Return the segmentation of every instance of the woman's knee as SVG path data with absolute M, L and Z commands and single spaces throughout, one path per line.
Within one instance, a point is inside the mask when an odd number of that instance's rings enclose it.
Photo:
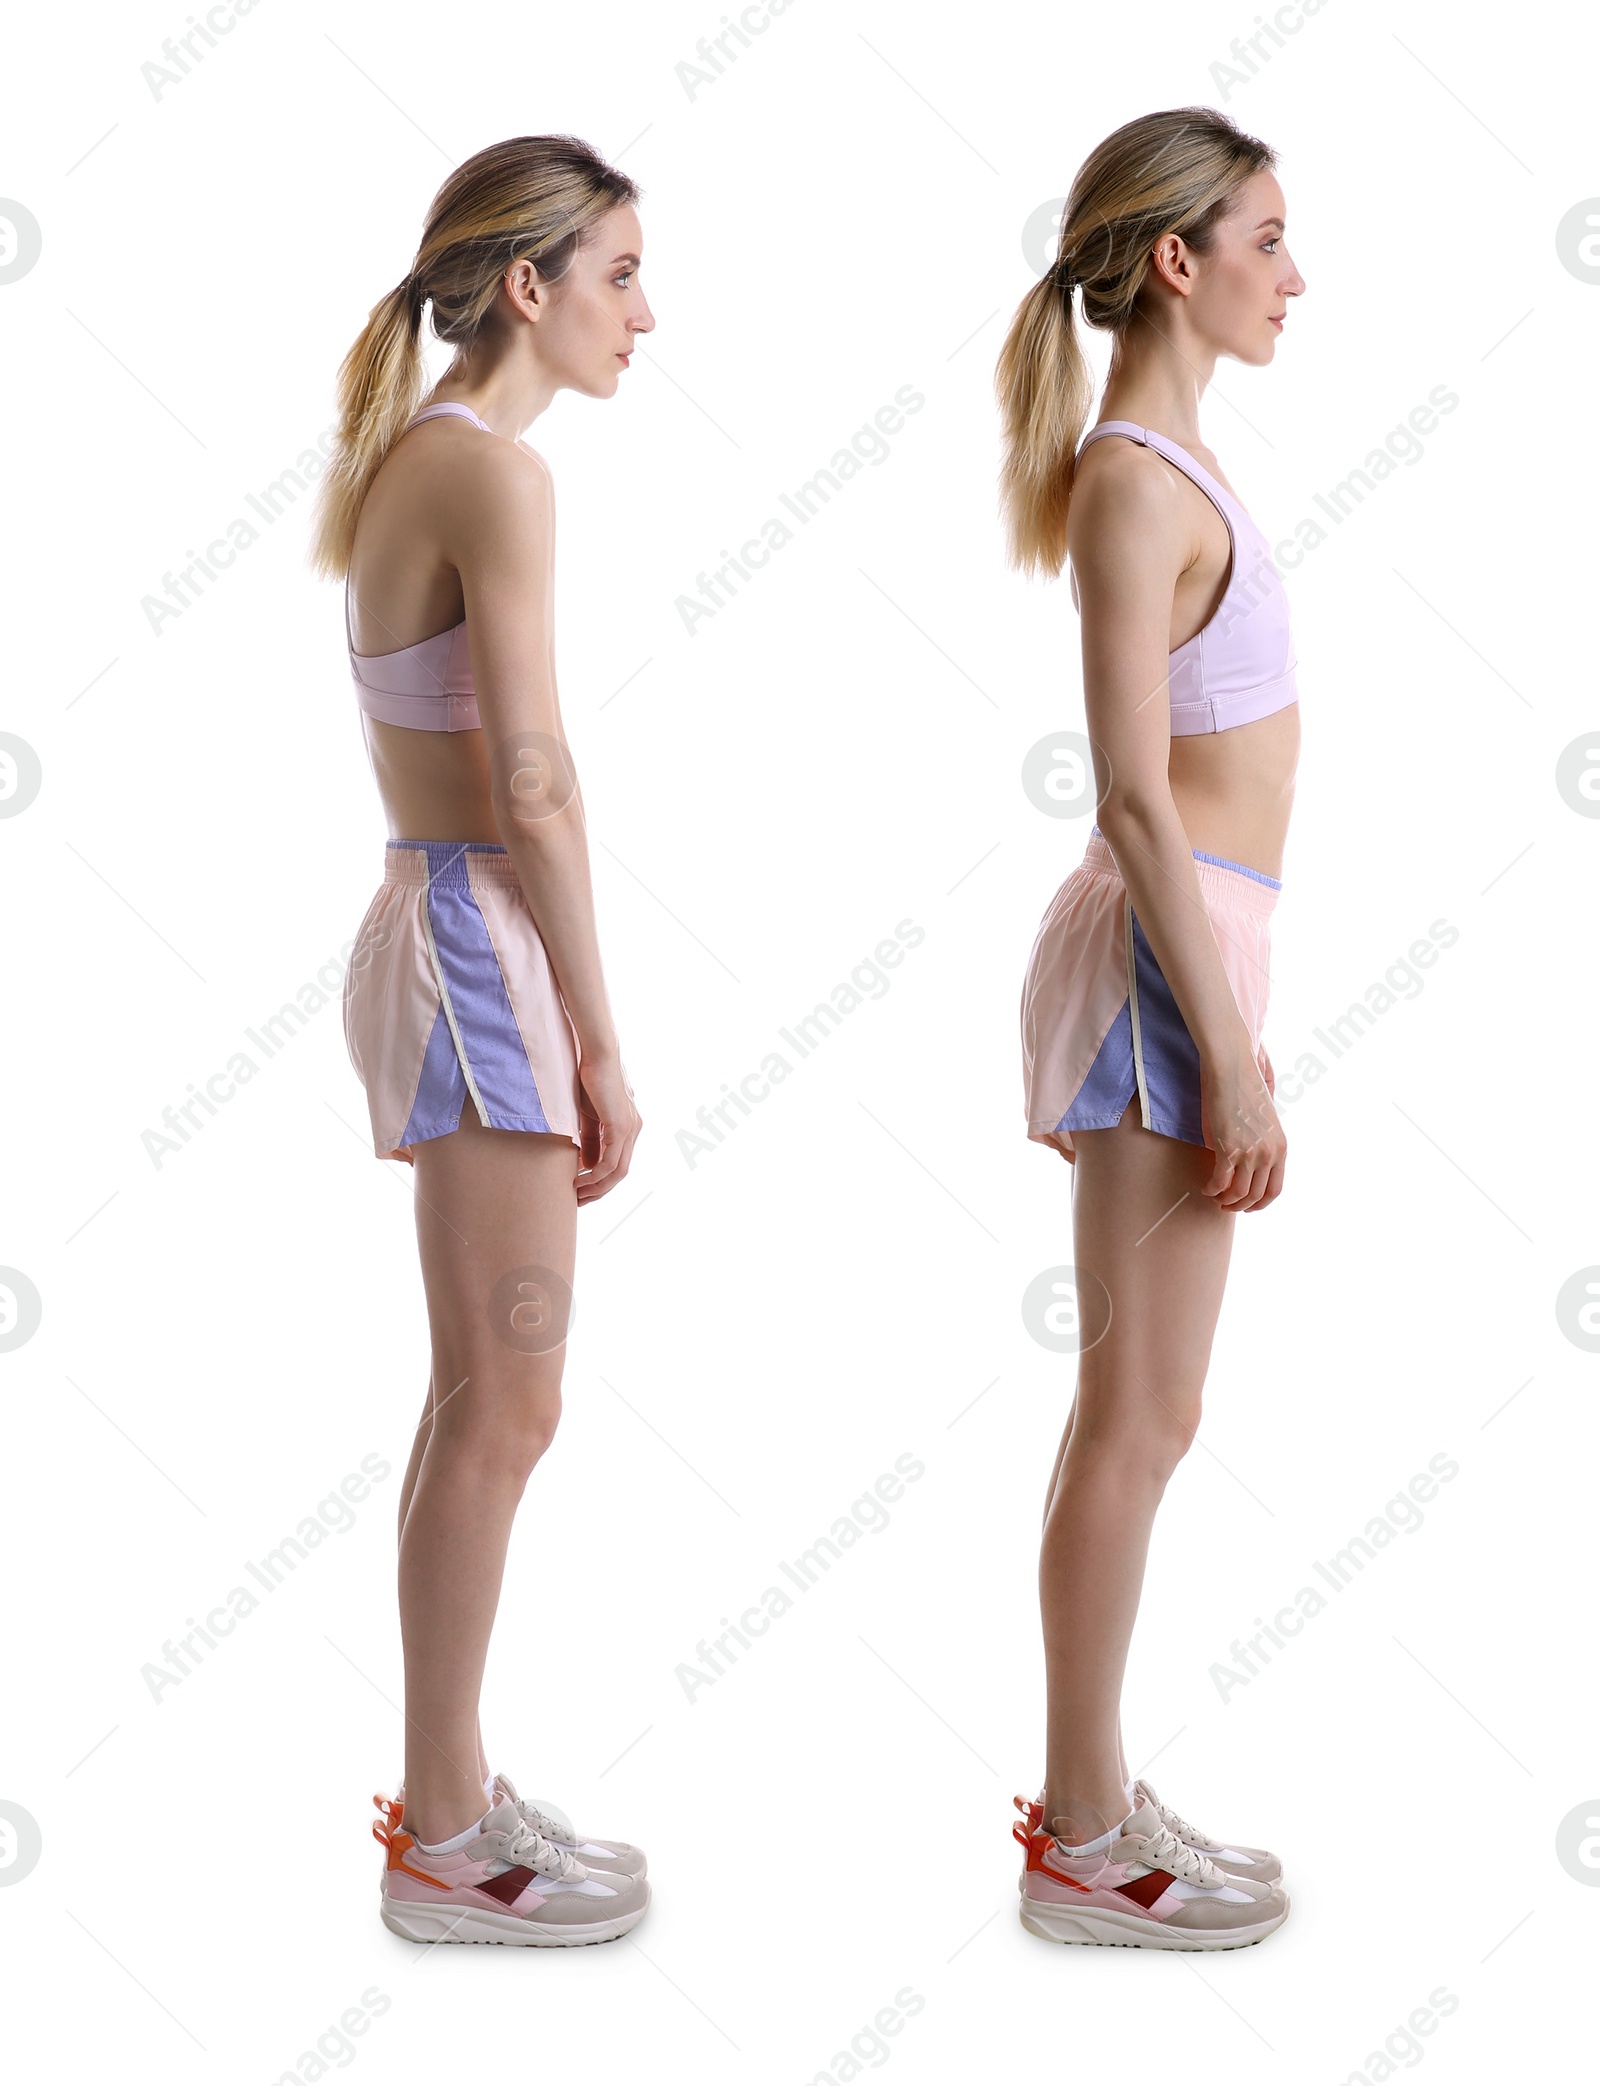
M 435 1409 L 433 1447 L 499 1468 L 523 1484 L 554 1441 L 562 1410 L 559 1376 L 546 1368 L 533 1372 L 491 1366 L 463 1379 L 458 1390 Z
M 1098 1424 L 1086 1424 L 1074 1432 L 1068 1455 L 1082 1455 L 1130 1480 L 1142 1480 L 1164 1486 L 1192 1445 L 1200 1422 L 1199 1398 L 1166 1397 L 1141 1400 L 1137 1406 L 1128 1401 L 1116 1417 Z
M 1200 1422 L 1200 1403 L 1196 1399 L 1191 1407 L 1177 1409 L 1169 1415 L 1161 1431 L 1157 1453 L 1166 1475 L 1170 1477 L 1192 1446 L 1197 1435 Z
M 1201 1404 L 1199 1390 L 1187 1391 L 1165 1382 L 1158 1393 L 1141 1383 L 1137 1428 L 1152 1467 L 1161 1475 L 1163 1481 L 1173 1473 L 1193 1444 L 1199 1428 Z
M 553 1442 L 561 1415 L 560 1394 L 556 1391 L 540 1398 L 509 1402 L 503 1421 L 508 1449 L 525 1482 Z

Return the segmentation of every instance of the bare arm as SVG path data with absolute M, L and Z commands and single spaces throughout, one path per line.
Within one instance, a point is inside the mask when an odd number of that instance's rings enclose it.
M 444 497 L 448 509 L 441 518 L 444 553 L 460 574 L 473 678 L 488 757 L 493 817 L 517 873 L 578 1040 L 584 1117 L 576 1195 L 581 1204 L 605 1193 L 626 1175 L 641 1123 L 622 1063 L 598 947 L 583 801 L 563 727 L 554 671 L 553 608 L 554 499 L 547 465 L 518 443 L 486 442 L 472 447 Z
M 1215 940 L 1186 833 L 1167 779 L 1170 748 L 1167 661 L 1175 584 L 1197 554 L 1193 533 L 1178 492 L 1153 457 L 1118 443 L 1074 493 L 1069 517 L 1069 549 L 1079 598 L 1086 711 L 1095 769 L 1099 824 L 1116 859 L 1136 915 L 1201 1056 L 1202 1088 L 1211 1105 L 1218 1160 L 1209 1189 L 1234 1207 L 1228 1185 L 1235 1164 L 1227 1154 L 1263 1123 L 1259 1103 L 1264 1102 L 1280 1169 L 1282 1136 Z M 1246 1195 L 1257 1158 L 1240 1157 Z

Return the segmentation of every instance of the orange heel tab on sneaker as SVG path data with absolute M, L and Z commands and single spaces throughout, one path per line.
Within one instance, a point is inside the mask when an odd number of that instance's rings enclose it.
M 391 1870 L 398 1870 L 441 1891 L 449 1893 L 454 1886 L 447 1881 L 411 1866 L 402 1858 L 417 1844 L 414 1836 L 396 1827 L 386 1839 L 389 1852 L 386 1867 Z
M 1030 1871 L 1041 1871 L 1045 1867 L 1043 1855 L 1050 1842 L 1050 1835 L 1030 1828 L 1020 1820 L 1012 1825 L 1012 1836 L 1027 1852 L 1026 1868 Z
M 396 1827 L 375 1826 L 375 1836 L 380 1837 L 388 1852 L 386 1867 L 391 1870 L 405 1868 L 403 1856 L 415 1843 L 413 1837 Z
M 1043 1831 L 1025 1832 L 1020 1823 L 1013 1827 L 1013 1835 L 1027 1850 L 1026 1871 L 1045 1874 L 1054 1882 L 1078 1889 L 1087 1893 L 1091 1886 L 1048 1865 L 1044 1857 L 1052 1842 L 1052 1835 Z

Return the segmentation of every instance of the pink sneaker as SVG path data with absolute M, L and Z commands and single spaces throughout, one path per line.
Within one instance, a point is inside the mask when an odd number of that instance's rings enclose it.
M 513 1802 L 501 1796 L 477 1836 L 452 1853 L 426 1854 L 405 1827 L 379 1819 L 372 1830 L 386 1849 L 381 1908 L 382 1921 L 392 1932 L 418 1942 L 476 1942 L 539 1946 L 575 1946 L 615 1939 L 638 1925 L 648 1906 L 651 1888 L 644 1877 L 601 1876 L 527 1826 Z
M 531 1800 L 520 1798 L 509 1778 L 498 1773 L 493 1776 L 494 1797 L 510 1799 L 525 1824 L 554 1845 L 570 1853 L 596 1873 L 603 1875 L 620 1874 L 631 1878 L 646 1875 L 648 1865 L 644 1851 L 630 1844 L 580 1835 L 561 1811 L 542 1808 Z M 373 1804 L 390 1827 L 398 1827 L 404 1818 L 403 1786 L 393 1799 L 381 1792 L 373 1794 Z
M 1141 1778 L 1134 1783 L 1136 1797 L 1151 1804 L 1163 1824 L 1183 1843 L 1205 1855 L 1226 1875 L 1266 1884 L 1281 1883 L 1282 1865 L 1280 1858 L 1271 1851 L 1217 1840 L 1189 1824 L 1160 1799 L 1148 1781 Z
M 1218 1841 L 1191 1825 L 1160 1800 L 1150 1783 L 1142 1778 L 1134 1783 L 1134 1805 L 1142 1799 L 1152 1804 L 1162 1824 L 1184 1844 L 1206 1855 L 1224 1874 L 1268 1884 L 1282 1881 L 1282 1860 L 1269 1850 Z M 1043 1830 L 1042 1792 L 1040 1800 L 1028 1800 L 1018 1793 L 1013 1800 L 1031 1832 Z
M 1186 1846 L 1163 1825 L 1153 1806 L 1144 1799 L 1106 1851 L 1071 1857 L 1050 1833 L 1014 1826 L 1014 1837 L 1028 1850 L 1020 1904 L 1021 1924 L 1038 1937 L 1064 1943 L 1155 1947 L 1182 1950 L 1226 1949 L 1252 1945 L 1276 1930 L 1287 1916 L 1290 1904 L 1282 1888 L 1224 1874 L 1208 1857 Z
M 508 1777 L 497 1773 L 494 1778 L 496 1795 L 511 1800 L 525 1824 L 557 1846 L 565 1849 L 596 1874 L 641 1877 L 647 1873 L 647 1859 L 642 1850 L 631 1844 L 590 1837 L 579 1833 L 561 1811 L 544 1809 L 531 1799 L 521 1799 Z

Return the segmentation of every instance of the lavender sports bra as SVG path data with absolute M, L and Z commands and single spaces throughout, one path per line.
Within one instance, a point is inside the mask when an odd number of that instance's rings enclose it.
M 1215 613 L 1198 633 L 1168 655 L 1168 679 L 1172 736 L 1186 736 L 1220 731 L 1265 717 L 1297 701 L 1296 662 L 1285 593 L 1264 537 L 1235 498 L 1189 454 L 1162 434 L 1119 419 L 1092 426 L 1078 452 L 1100 437 L 1118 434 L 1150 447 L 1190 478 L 1216 504 L 1229 530 L 1232 548 L 1228 585 Z
M 466 621 L 400 650 L 379 655 L 356 655 L 350 642 L 348 580 L 345 597 L 347 646 L 358 708 L 383 722 L 416 729 L 450 731 L 482 728 L 469 663 Z M 402 431 L 439 415 L 462 415 L 487 432 L 493 432 L 471 409 L 457 402 L 441 402 L 420 410 Z

